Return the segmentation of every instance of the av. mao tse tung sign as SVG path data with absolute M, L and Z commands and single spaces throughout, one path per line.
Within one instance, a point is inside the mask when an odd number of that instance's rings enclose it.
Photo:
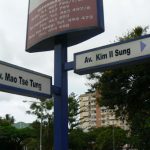
M 0 61 L 0 90 L 3 91 L 15 94 L 19 94 L 25 96 L 40 98 L 50 98 L 52 94 L 51 89 L 52 85 L 52 81 L 51 77 L 40 73 L 36 72 L 23 68 L 17 66 L 4 62 Z

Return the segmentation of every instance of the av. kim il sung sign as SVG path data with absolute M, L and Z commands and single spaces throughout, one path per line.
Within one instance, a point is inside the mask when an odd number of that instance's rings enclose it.
M 143 36 L 137 39 L 127 41 L 123 42 L 116 43 L 98 48 L 93 49 L 77 53 L 74 55 L 75 65 L 75 72 L 79 74 L 85 74 L 99 71 L 103 71 L 107 69 L 116 67 L 127 64 L 129 65 L 131 63 L 136 63 L 140 61 L 144 61 L 150 58 L 150 35 L 145 35 L 147 36 Z
M 54 49 L 55 41 L 58 37 L 58 36 L 62 35 L 66 38 L 67 42 L 67 46 L 71 46 L 77 44 L 103 32 L 104 30 L 103 6 L 103 4 L 102 0 L 30 0 L 29 3 L 28 20 L 27 31 L 26 50 L 29 52 L 34 52 L 50 50 Z

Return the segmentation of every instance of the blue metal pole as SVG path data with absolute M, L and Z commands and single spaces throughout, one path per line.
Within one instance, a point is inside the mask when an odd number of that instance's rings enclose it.
M 54 98 L 54 150 L 68 150 L 68 76 L 64 66 L 67 61 L 67 47 L 66 42 L 63 38 L 65 37 L 63 37 L 57 41 L 55 46 L 54 53 L 54 57 L 55 61 L 54 66 L 54 86 L 58 88 L 60 88 L 60 93 L 58 94 L 55 93 Z

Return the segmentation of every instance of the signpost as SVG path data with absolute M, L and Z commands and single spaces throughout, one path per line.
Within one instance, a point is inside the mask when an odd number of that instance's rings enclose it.
M 68 87 L 68 78 L 67 71 L 70 69 L 70 63 L 67 62 L 67 47 L 77 44 L 93 37 L 103 32 L 104 32 L 104 27 L 103 4 L 103 0 L 30 0 L 29 2 L 28 21 L 27 32 L 26 47 L 26 51 L 31 52 L 37 52 L 50 50 L 54 50 L 54 56 L 55 60 L 54 67 L 54 89 L 58 89 L 57 92 L 54 90 L 54 150 L 67 150 L 68 148 Z
M 39 73 L 23 68 L 10 64 L 0 61 L 0 90 L 8 92 L 25 96 L 40 98 L 50 98 L 52 94 L 51 91 L 52 80 L 51 77 L 43 74 Z
M 105 46 L 98 48 L 93 49 L 77 53 L 74 55 L 75 65 L 75 72 L 79 74 L 85 74 L 94 72 L 103 71 L 109 68 L 113 68 L 119 66 L 131 63 L 133 63 L 145 60 L 147 57 L 147 59 L 150 58 L 150 35 L 145 35 L 147 36 L 143 36 L 138 39 L 122 42 L 117 43 Z

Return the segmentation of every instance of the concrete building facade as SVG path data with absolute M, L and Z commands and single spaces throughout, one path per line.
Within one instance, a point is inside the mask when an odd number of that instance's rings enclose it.
M 79 99 L 80 101 L 80 127 L 85 131 L 89 131 L 87 130 L 93 127 L 97 127 L 114 126 L 121 127 L 123 129 L 127 130 L 128 128 L 127 122 L 121 120 L 117 118 L 116 119 L 115 113 L 113 109 L 107 109 L 109 108 L 104 106 L 102 107 L 101 108 L 97 102 L 97 99 L 101 97 L 100 96 L 98 93 L 88 93 L 80 95 Z

